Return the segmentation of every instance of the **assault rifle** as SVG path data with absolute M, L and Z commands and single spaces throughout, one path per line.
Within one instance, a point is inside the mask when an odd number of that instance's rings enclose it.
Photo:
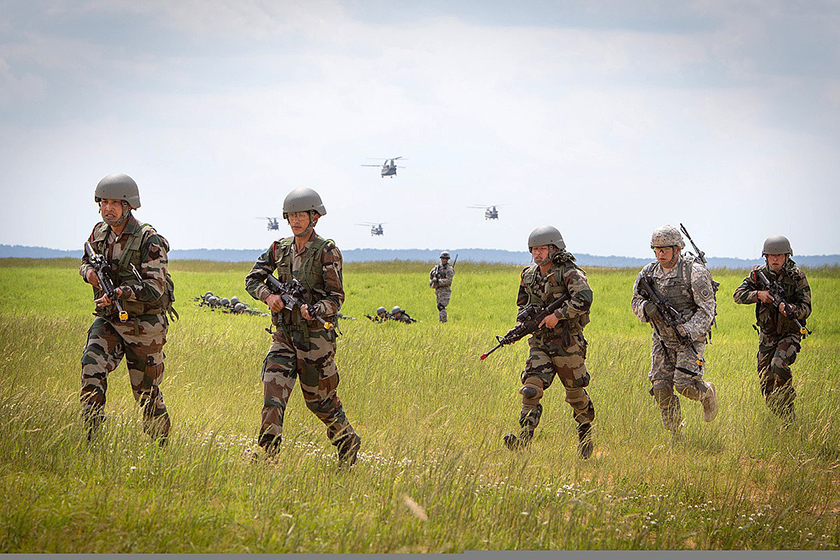
M 354 317 L 344 315 L 340 313 L 338 313 L 337 316 L 337 318 L 341 319 L 350 320 L 356 320 L 356 318 Z
M 651 280 L 650 276 L 643 275 L 639 280 L 638 288 L 639 294 L 649 301 L 653 302 L 666 325 L 670 327 L 676 336 L 680 344 L 691 348 L 698 366 L 702 366 L 704 362 L 700 357 L 695 347 L 693 342 L 689 337 L 681 335 L 677 328 L 680 323 L 680 314 L 666 299 L 661 297 L 656 291 Z M 653 328 L 658 332 L 658 328 L 655 322 L 651 321 Z
M 784 299 L 784 290 L 781 284 L 778 280 L 771 282 L 765 274 L 760 269 L 756 268 L 754 272 L 756 278 L 761 287 L 769 292 L 770 297 L 773 298 L 773 305 L 776 310 L 782 305 L 787 318 L 795 322 L 803 338 L 807 335 L 812 333 L 795 315 L 795 311 L 792 305 Z
M 84 242 L 84 251 L 90 263 L 94 268 L 100 286 L 116 308 L 118 312 L 119 320 L 125 323 L 128 319 L 128 314 L 122 307 L 117 296 L 115 287 L 111 279 L 113 272 L 110 265 L 103 255 L 97 254 L 88 241 Z
M 528 335 L 540 330 L 540 324 L 548 315 L 552 314 L 571 298 L 570 294 L 565 294 L 546 307 L 534 305 L 529 305 L 525 307 L 518 313 L 516 321 L 516 326 L 508 331 L 504 336 L 496 336 L 498 344 L 489 351 L 481 355 L 479 359 L 484 360 L 491 354 L 499 348 L 516 342 Z
M 274 295 L 279 295 L 281 298 L 285 307 L 290 310 L 296 306 L 301 307 L 306 304 L 304 299 L 305 289 L 298 279 L 294 279 L 287 283 L 282 283 L 270 273 L 265 280 L 265 284 Z M 328 330 L 334 327 L 333 323 L 324 320 L 323 318 L 316 315 L 317 312 L 315 306 L 308 306 L 309 315 L 318 321 Z

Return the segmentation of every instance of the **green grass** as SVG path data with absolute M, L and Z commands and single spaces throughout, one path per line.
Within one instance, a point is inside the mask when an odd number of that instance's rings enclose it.
M 269 341 L 266 317 L 222 315 L 197 308 L 190 299 L 207 291 L 252 302 L 243 287 L 249 265 L 181 261 L 172 265 L 181 320 L 169 330 L 164 391 L 174 425 L 170 447 L 161 451 L 144 436 L 123 364 L 110 376 L 106 425 L 96 442 L 87 444 L 78 413 L 79 361 L 92 308 L 90 288 L 78 277 L 76 261 L 0 260 L 0 361 L 2 374 L 0 460 L 0 552 L 455 552 L 474 549 L 840 549 L 840 394 L 837 361 L 840 346 L 840 270 L 809 270 L 815 313 L 794 370 L 798 421 L 786 431 L 767 410 L 757 388 L 753 307 L 734 305 L 731 295 L 746 271 L 714 271 L 720 283 L 718 326 L 707 352 L 707 378 L 719 386 L 720 414 L 712 424 L 702 423 L 700 405 L 683 399 L 684 439 L 675 445 L 662 428 L 655 403 L 648 393 L 650 330 L 629 312 L 630 291 L 636 271 L 597 269 L 587 271 L 596 297 L 588 329 L 591 393 L 596 409 L 596 454 L 588 462 L 575 457 L 576 430 L 560 384 L 545 391 L 543 419 L 530 449 L 513 455 L 500 444 L 502 435 L 517 428 L 519 375 L 527 355 L 526 341 L 500 350 L 482 363 L 477 357 L 514 323 L 518 267 L 459 263 L 447 325 L 438 325 L 433 292 L 428 286 L 429 263 L 348 264 L 345 268 L 346 301 L 342 312 L 359 320 L 342 322 L 337 359 L 341 377 L 339 396 L 364 443 L 358 464 L 350 471 L 339 471 L 322 425 L 306 408 L 296 388 L 287 411 L 283 445 L 278 461 L 250 460 L 263 400 L 259 372 Z M 414 325 L 372 324 L 362 317 L 379 306 L 400 305 L 423 322 Z

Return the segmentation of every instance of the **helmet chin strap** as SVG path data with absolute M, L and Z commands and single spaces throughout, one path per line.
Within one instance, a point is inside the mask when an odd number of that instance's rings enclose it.
M 672 246 L 672 257 L 668 264 L 666 268 L 672 268 L 676 263 L 679 256 L 679 253 L 676 246 Z

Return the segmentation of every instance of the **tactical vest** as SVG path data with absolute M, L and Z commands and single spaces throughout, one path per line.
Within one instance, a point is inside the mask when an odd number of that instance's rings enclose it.
M 141 247 L 151 233 L 156 233 L 152 226 L 144 223 L 138 225 L 121 255 L 117 264 L 110 263 L 116 277 L 112 279 L 116 286 L 136 284 L 137 280 L 132 269 L 131 264 L 139 272 L 141 265 Z M 174 283 L 168 271 L 166 275 L 164 292 L 159 299 L 153 302 L 130 301 L 122 300 L 121 303 L 130 318 L 140 315 L 157 315 L 169 312 L 170 318 L 178 318 L 177 313 L 172 306 L 175 300 L 174 293 Z M 108 236 L 112 229 L 106 222 L 100 222 L 94 231 L 92 244 L 97 253 L 105 255 Z M 166 252 L 170 251 L 168 241 L 158 233 L 160 241 Z M 103 313 L 111 315 L 115 313 L 115 307 L 109 306 L 102 309 Z M 100 290 L 94 290 L 97 298 L 105 293 Z
M 694 300 L 691 288 L 691 271 L 694 259 L 681 258 L 678 263 L 678 269 L 675 274 L 665 278 L 657 278 L 654 283 L 659 295 L 668 301 L 680 314 L 683 320 L 688 320 L 698 308 Z M 653 270 L 657 263 L 649 263 L 645 268 L 642 275 L 652 275 Z
M 770 334 L 779 335 L 798 333 L 799 329 L 794 322 L 779 312 L 777 307 L 771 304 L 758 303 L 755 310 L 756 320 L 762 332 Z M 779 274 L 773 273 L 766 264 L 759 267 L 772 283 L 777 278 L 783 287 L 785 301 L 792 304 L 799 304 L 798 289 L 798 280 L 802 273 L 790 260 L 790 264 L 786 264 Z M 803 318 L 800 322 L 805 327 L 807 321 Z
M 335 246 L 333 241 L 315 236 L 302 262 L 299 270 L 292 272 L 292 265 L 294 246 L 294 237 L 284 238 L 274 242 L 272 246 L 272 254 L 275 261 L 280 282 L 289 282 L 292 277 L 298 279 L 306 289 L 304 299 L 307 305 L 312 305 L 318 301 L 327 297 L 323 273 L 323 249 L 329 245 L 330 250 Z M 275 324 L 296 325 L 306 324 L 298 308 L 293 311 L 285 309 L 279 314 L 272 312 L 272 319 Z
M 528 298 L 526 305 L 536 305 L 542 307 L 546 307 L 559 298 L 570 293 L 563 281 L 563 277 L 569 268 L 580 269 L 572 261 L 565 261 L 561 264 L 554 263 L 547 279 L 547 289 L 542 293 L 538 289 L 539 265 L 533 263 L 523 271 L 522 276 Z M 566 329 L 571 333 L 577 333 L 582 332 L 584 326 L 590 322 L 588 311 L 575 319 L 560 321 L 554 329 Z

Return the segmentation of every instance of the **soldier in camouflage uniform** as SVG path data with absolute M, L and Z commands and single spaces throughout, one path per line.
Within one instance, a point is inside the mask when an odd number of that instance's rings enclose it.
M 811 294 L 807 278 L 792 259 L 792 251 L 789 240 L 782 236 L 771 236 L 765 241 L 762 253 L 766 260 L 765 265 L 757 266 L 735 291 L 734 299 L 737 304 L 756 304 L 756 317 L 759 330 L 759 344 L 757 356 L 757 366 L 762 393 L 769 408 L 787 422 L 793 421 L 795 392 L 793 386 L 790 365 L 794 363 L 801 342 L 802 334 L 793 319 L 798 319 L 803 326 L 811 312 Z M 777 307 L 769 293 L 758 281 L 756 271 L 761 271 L 770 282 L 780 281 L 784 292 L 784 299 L 791 307 L 787 310 L 782 303 Z
M 261 256 L 245 279 L 246 289 L 254 298 L 263 301 L 272 310 L 272 322 L 276 327 L 268 353 L 264 361 L 261 375 L 264 388 L 264 402 L 258 442 L 270 456 L 276 454 L 280 446 L 285 408 L 298 376 L 306 406 L 327 426 L 327 436 L 337 450 L 340 463 L 352 465 L 356 460 L 361 440 L 349 422 L 337 393 L 339 377 L 334 357 L 336 350 L 336 332 L 313 319 L 317 316 L 333 323 L 344 300 L 341 253 L 332 241 L 321 238 L 313 229 L 326 210 L 319 195 L 313 189 L 299 188 L 288 193 L 283 205 L 283 218 L 288 221 L 293 235 L 276 241 Z M 298 279 L 306 289 L 305 306 L 286 309 L 279 295 L 273 295 L 263 281 L 276 270 L 281 283 Z
M 641 322 L 650 322 L 653 328 L 650 372 L 651 392 L 659 406 L 664 427 L 678 438 L 682 420 L 679 397 L 674 394 L 674 388 L 688 399 L 702 401 L 705 422 L 713 421 L 718 409 L 715 385 L 703 380 L 704 364 L 703 353 L 716 311 L 714 287 L 710 273 L 698 260 L 680 255 L 685 245 L 680 232 L 675 227 L 668 225 L 655 229 L 650 244 L 658 261 L 645 265 L 635 280 L 631 308 Z M 657 293 L 675 309 L 679 316 L 675 332 L 660 315 L 655 304 L 639 292 L 639 281 L 643 276 L 648 277 Z
M 402 309 L 398 306 L 394 306 L 390 314 L 390 319 L 394 321 L 410 324 L 418 321 L 411 317 L 406 311 Z
M 94 227 L 88 241 L 96 252 L 109 261 L 116 277 L 111 278 L 122 307 L 128 314 L 128 321 L 122 322 L 118 319 L 116 307 L 101 288 L 96 273 L 87 256 L 83 256 L 79 275 L 93 286 L 97 317 L 89 330 L 81 361 L 81 402 L 90 440 L 104 419 L 108 374 L 114 370 L 125 356 L 134 398 L 141 408 L 145 431 L 162 444 L 166 443 L 171 423 L 160 387 L 164 371 L 164 347 L 168 325 L 167 313 L 174 298 L 168 271 L 168 241 L 149 225 L 138 222 L 131 211 L 140 207 L 138 186 L 129 176 L 117 173 L 104 177 L 96 187 L 95 196 L 103 220 Z
M 449 303 L 451 296 L 451 287 L 455 272 L 454 267 L 449 264 L 450 254 L 447 250 L 440 253 L 441 262 L 430 271 L 430 287 L 435 290 L 437 307 L 439 311 L 439 320 L 442 324 L 447 322 L 447 312 L 446 308 Z
M 558 376 L 565 390 L 567 403 L 571 406 L 579 435 L 578 452 L 583 458 L 589 458 L 593 450 L 591 423 L 595 416 L 594 406 L 585 388 L 589 385 L 590 376 L 585 364 L 587 343 L 582 331 L 589 322 L 589 312 L 594 297 L 584 272 L 574 264 L 575 258 L 569 253 L 559 231 L 551 226 L 540 226 L 529 235 L 528 246 L 535 263 L 523 270 L 517 300 L 519 310 L 529 305 L 547 306 L 564 295 L 571 295 L 570 300 L 542 321 L 540 329 L 528 339 L 530 352 L 521 376 L 522 387 L 519 392 L 522 398 L 519 423 L 521 428 L 520 435 L 507 434 L 504 439 L 508 449 L 521 449 L 529 443 L 540 420 L 542 412 L 540 401 L 545 391 Z

